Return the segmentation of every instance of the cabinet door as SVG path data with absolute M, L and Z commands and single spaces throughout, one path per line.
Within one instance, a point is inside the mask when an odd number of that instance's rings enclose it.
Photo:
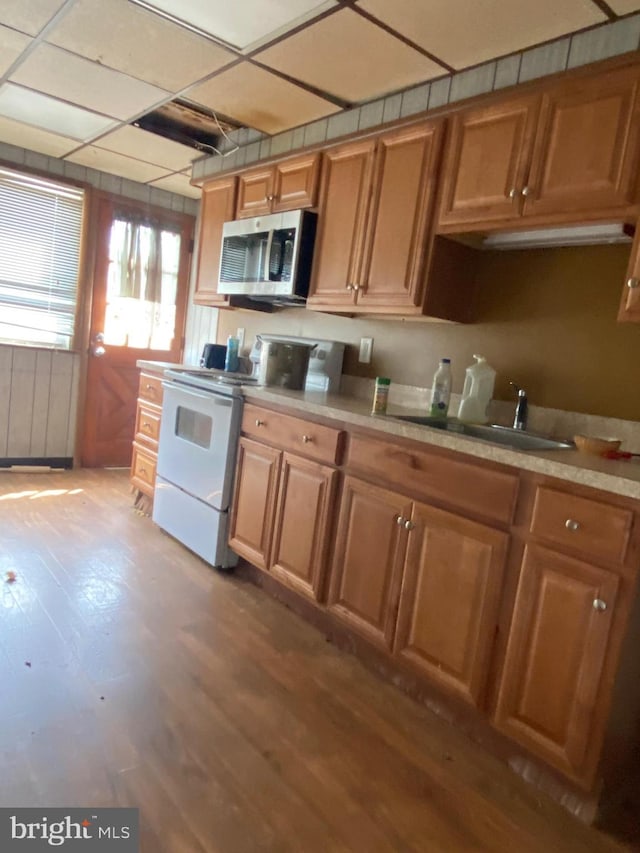
M 565 214 L 570 220 L 575 213 L 593 211 L 603 214 L 609 209 L 633 204 L 637 197 L 638 101 L 638 71 L 626 69 L 619 72 L 600 75 L 591 79 L 554 85 L 543 97 L 524 210 L 524 215 Z
M 245 438 L 241 438 L 239 443 L 235 485 L 230 524 L 229 544 L 236 553 L 258 567 L 266 570 L 272 538 L 276 500 L 277 481 L 281 453 L 276 450 Z
M 614 574 L 539 546 L 528 546 L 524 556 L 495 715 L 496 725 L 504 732 L 579 783 L 589 787 L 595 775 L 601 745 L 604 716 L 609 697 L 601 682 L 618 589 L 618 579 Z
M 236 178 L 232 177 L 208 183 L 203 186 L 199 230 L 196 285 L 193 301 L 198 304 L 211 305 L 227 305 L 228 298 L 217 293 L 219 274 L 223 223 L 234 218 L 235 206 Z
M 396 493 L 367 483 L 352 477 L 345 477 L 328 602 L 331 610 L 351 626 L 380 646 L 391 648 L 396 620 L 400 575 L 406 548 L 407 535 L 401 521 L 410 517 L 411 501 Z
M 303 594 L 318 600 L 321 596 L 329 545 L 329 529 L 337 471 L 328 467 L 285 452 L 282 462 L 278 492 L 278 498 L 270 563 L 270 571 L 281 580 Z
M 379 140 L 376 158 L 373 196 L 370 215 L 361 285 L 357 298 L 358 304 L 368 308 L 414 307 L 421 303 L 427 230 L 430 223 L 437 166 L 441 143 L 442 124 L 430 122 L 384 136 Z
M 273 212 L 284 211 L 303 208 L 314 207 L 316 203 L 319 166 L 319 154 L 315 153 L 304 157 L 299 157 L 276 164 L 274 168 L 274 196 L 272 204 Z
M 524 198 L 522 193 L 529 164 L 540 100 L 538 96 L 529 96 L 493 105 L 469 110 L 453 117 L 443 171 L 442 201 L 439 216 L 439 226 L 489 223 L 498 220 L 519 219 Z
M 238 198 L 235 218 L 239 219 L 270 214 L 274 191 L 274 173 L 272 165 L 248 171 L 241 174 L 238 180 Z
M 307 307 L 325 310 L 332 307 L 347 310 L 354 304 L 356 296 L 355 286 L 359 286 L 363 252 L 365 228 L 368 211 L 374 154 L 374 141 L 368 140 L 347 145 L 325 152 L 319 198 L 319 217 L 313 264 L 311 284 Z
M 618 321 L 625 322 L 640 322 L 640 227 L 637 227 L 629 263 L 628 272 L 624 285 L 622 294 L 618 316 Z
M 416 504 L 411 518 L 412 524 L 404 570 L 394 651 L 419 672 L 476 706 L 481 704 L 486 684 L 492 647 L 494 641 L 508 542 L 507 534 L 426 505 Z

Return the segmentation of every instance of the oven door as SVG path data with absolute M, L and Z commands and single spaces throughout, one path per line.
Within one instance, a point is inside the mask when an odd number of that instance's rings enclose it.
M 214 392 L 203 391 L 165 382 L 158 454 L 158 475 L 193 496 L 221 511 L 227 511 L 230 502 L 242 405 L 241 398 L 220 395 Z

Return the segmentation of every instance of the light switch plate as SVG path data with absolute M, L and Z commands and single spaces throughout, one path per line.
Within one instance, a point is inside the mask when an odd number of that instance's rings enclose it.
M 373 337 L 363 337 L 360 339 L 359 360 L 360 363 L 370 364 L 372 356 L 373 341 Z

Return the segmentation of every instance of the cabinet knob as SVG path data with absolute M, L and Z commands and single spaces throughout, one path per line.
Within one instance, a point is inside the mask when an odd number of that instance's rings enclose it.
M 264 421 L 260 419 L 256 419 L 255 422 L 255 426 L 258 427 L 265 425 L 265 423 Z
M 526 186 L 522 188 L 521 195 L 525 197 L 529 195 L 530 195 L 531 191 L 530 187 Z
M 352 289 L 357 292 L 358 291 L 360 290 L 360 285 L 356 283 L 352 285 Z
M 509 196 L 510 199 L 514 199 L 516 196 L 517 192 L 516 188 L 512 188 L 509 192 L 508 196 Z
M 302 439 L 303 443 L 308 443 L 313 442 L 313 437 L 305 434 L 305 435 L 302 436 Z
M 145 386 L 145 390 L 150 391 L 152 391 L 154 387 L 152 384 L 148 383 Z
M 403 526 L 405 523 L 405 519 L 400 515 L 399 514 L 396 518 L 396 522 L 398 526 Z
M 145 421 L 144 423 L 143 421 L 143 428 L 145 428 L 149 429 L 151 425 L 150 424 L 150 423 Z
M 603 600 L 599 598 L 593 599 L 593 608 L 598 611 L 602 612 L 607 609 L 607 603 Z
M 630 289 L 634 289 L 640 286 L 640 279 L 636 277 L 632 277 L 627 280 L 627 287 Z
M 275 197 L 274 195 L 266 195 L 267 201 L 273 201 Z
M 567 530 L 573 531 L 577 531 L 580 527 L 580 523 L 576 520 L 568 518 L 565 522 L 565 526 Z
M 404 528 L 409 531 L 413 529 L 414 529 L 415 525 L 411 520 L 406 520 L 404 524 Z
M 142 467 L 139 470 L 141 474 L 147 474 L 147 472 L 146 468 Z
M 354 289 L 354 285 L 350 283 L 347 283 L 346 285 L 346 289 L 349 291 L 353 291 Z

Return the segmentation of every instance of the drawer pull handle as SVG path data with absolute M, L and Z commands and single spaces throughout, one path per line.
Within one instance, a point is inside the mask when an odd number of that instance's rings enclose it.
M 403 526 L 405 523 L 405 519 L 400 515 L 399 514 L 396 518 L 396 522 L 398 526 Z
M 406 520 L 404 526 L 407 531 L 414 529 L 415 525 L 411 520 Z
M 602 612 L 607 609 L 607 603 L 603 600 L 599 598 L 595 598 L 593 602 L 593 608 L 598 611 Z
M 573 519 L 567 519 L 565 522 L 565 527 L 570 531 L 574 532 L 580 529 L 580 523 Z
M 305 435 L 302 436 L 302 439 L 303 443 L 308 443 L 313 442 L 313 437 L 305 434 Z
M 264 421 L 260 419 L 256 419 L 255 422 L 255 426 L 258 427 L 266 425 Z

